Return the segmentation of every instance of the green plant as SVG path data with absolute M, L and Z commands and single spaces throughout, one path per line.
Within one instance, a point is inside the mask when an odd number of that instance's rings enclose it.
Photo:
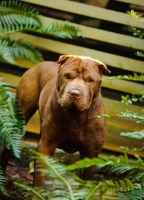
M 36 200 L 58 199 L 72 200 L 81 199 L 86 200 L 97 199 L 106 200 L 110 199 L 119 200 L 120 196 L 133 191 L 139 191 L 138 195 L 143 195 L 144 183 L 144 161 L 140 157 L 136 156 L 136 161 L 134 162 L 129 160 L 126 154 L 123 156 L 117 157 L 113 156 L 109 157 L 105 156 L 101 156 L 101 158 L 88 159 L 88 158 L 78 161 L 73 164 L 67 166 L 55 159 L 38 153 L 31 149 L 29 150 L 34 154 L 36 159 L 38 159 L 40 163 L 41 163 L 46 167 L 42 171 L 48 179 L 45 182 L 46 187 L 40 188 L 32 188 L 23 184 L 18 183 L 14 182 L 16 186 L 25 191 L 26 198 L 34 196 Z M 91 166 L 92 165 L 97 165 L 97 176 L 94 181 L 84 181 L 78 178 L 73 171 Z
M 144 91 L 139 91 L 139 93 L 137 94 L 132 94 L 130 98 L 130 95 L 122 96 L 122 98 L 121 102 L 127 104 L 125 105 L 131 104 L 137 102 L 144 103 Z M 144 137 L 144 130 L 140 130 L 142 131 L 137 131 L 126 133 L 121 133 L 120 135 L 122 136 L 131 138 L 136 139 L 143 139 Z M 135 72 L 133 76 L 129 75 L 130 76 L 119 76 L 116 78 L 121 79 L 136 81 L 144 81 L 144 76 L 143 74 L 137 75 Z M 131 31 L 133 32 L 133 35 L 138 37 L 142 39 L 143 39 L 144 34 L 143 31 L 138 29 L 134 27 L 131 27 Z M 140 15 L 138 15 L 134 10 L 130 10 L 132 11 L 128 13 L 133 17 L 133 18 L 142 23 L 144 23 L 144 18 Z M 135 151 L 142 151 L 144 149 L 144 145 L 142 148 L 133 148 L 131 149 L 127 147 L 120 147 L 124 149 L 128 150 Z M 136 52 L 136 55 L 142 57 L 144 56 L 143 52 Z M 144 120 L 144 115 L 139 116 L 140 119 L 141 117 L 141 121 L 143 124 Z M 136 118 L 137 119 L 138 115 Z
M 3 170 L 2 170 L 0 166 L 0 193 L 2 193 L 6 195 L 7 195 L 7 194 L 6 190 L 4 186 L 5 186 L 6 180 Z
M 37 63 L 42 61 L 43 60 L 42 55 L 38 49 L 37 49 L 31 44 L 22 40 L 15 41 L 11 38 L 7 35 L 9 35 L 16 32 L 32 32 L 41 34 L 50 35 L 54 37 L 63 38 L 67 38 L 71 39 L 74 37 L 78 37 L 82 36 L 82 32 L 76 27 L 74 25 L 67 21 L 60 24 L 56 23 L 56 22 L 48 26 L 43 26 L 39 13 L 31 6 L 27 3 L 20 2 L 16 0 L 9 0 L 7 1 L 2 1 L 0 5 L 0 58 L 2 61 L 6 61 L 11 63 L 12 64 L 17 64 L 16 59 L 17 58 L 24 58 L 29 60 L 32 62 Z
M 25 132 L 25 128 L 24 130 L 25 124 L 25 120 L 20 108 L 19 104 L 15 97 L 14 93 L 13 93 L 6 89 L 10 89 L 10 85 L 7 85 L 9 84 L 2 82 L 0 79 L 0 147 L 6 146 L 8 150 L 9 149 L 13 149 L 12 150 L 13 155 L 20 159 L 21 152 L 21 150 L 20 143 L 21 145 L 20 139 L 24 136 Z M 6 193 L 4 187 L 5 181 L 5 177 L 3 172 L 1 168 L 0 169 L 0 192 L 2 192 Z M 1 151 L 0 149 L 0 153 L 1 155 Z
M 20 106 L 18 102 L 15 97 L 14 93 L 10 92 L 11 91 L 6 90 L 6 87 L 10 87 L 9 85 L 4 83 L 5 82 L 0 81 L 0 137 L 1 141 L 5 144 L 8 149 L 12 149 L 13 155 L 19 158 L 20 156 L 20 139 L 24 136 L 25 132 L 25 120 L 20 108 Z
M 131 112 L 133 111 L 126 111 L 124 112 L 119 113 L 121 114 L 111 115 L 107 114 L 97 117 L 114 118 L 121 118 L 132 119 L 136 121 L 137 123 L 141 123 L 140 122 L 144 124 L 144 115 L 139 115 L 136 113 Z M 138 91 L 138 93 L 136 94 L 130 94 L 132 95 L 127 94 L 125 97 L 124 95 L 120 98 L 122 98 L 121 102 L 126 104 L 127 105 L 134 103 L 139 102 L 143 104 L 144 102 L 144 91 Z M 132 75 L 124 75 L 114 76 L 109 79 L 114 79 L 132 81 L 136 81 L 143 82 L 144 80 L 144 76 L 143 74 L 139 74 L 135 73 Z M 139 131 L 137 131 L 125 133 L 121 133 L 120 135 L 125 137 L 129 137 L 135 139 L 143 139 L 144 137 L 143 130 Z M 140 30 L 134 27 L 130 27 L 130 29 L 133 33 L 133 35 L 138 37 L 142 39 L 144 35 L 144 33 Z M 133 10 L 132 9 L 129 13 L 133 18 L 142 23 L 144 23 L 144 18 L 139 15 Z M 135 148 L 123 147 L 122 145 L 121 149 L 128 151 L 139 151 L 144 149 L 144 145 L 142 148 Z M 136 55 L 139 56 L 144 56 L 144 54 L 141 52 L 137 52 Z
M 123 163 L 124 160 L 120 160 L 119 161 L 119 167 L 117 164 L 111 168 L 109 164 L 102 167 L 102 173 L 106 172 L 106 173 L 110 175 L 115 175 L 118 179 L 119 175 L 122 175 L 122 180 L 124 180 L 124 178 L 128 178 L 135 187 L 131 190 L 126 192 L 118 197 L 120 198 L 118 199 L 142 200 L 144 197 L 144 189 L 143 191 L 144 183 L 144 170 L 143 166 L 144 166 L 142 159 L 140 157 L 136 157 L 138 158 L 138 164 L 137 162 L 135 166 L 134 165 L 132 166 L 129 162 L 127 158 L 125 161 L 128 163 Z M 126 110 L 125 112 L 122 112 L 118 114 L 114 115 L 105 114 L 100 116 L 96 116 L 96 117 L 113 118 L 119 118 L 130 119 L 134 120 L 138 123 L 140 123 L 144 124 L 144 115 L 138 115 L 138 114 L 131 111 Z M 135 94 L 123 96 L 121 102 L 127 104 L 125 105 L 131 104 L 137 102 L 144 103 L 144 91 L 139 91 L 138 94 Z M 120 75 L 115 77 L 111 77 L 111 79 L 127 80 L 127 81 L 131 80 L 132 81 L 144 81 L 144 76 L 143 74 L 137 75 L 139 74 L 134 73 L 134 75 Z M 127 133 L 123 132 L 120 134 L 121 136 L 140 140 L 144 138 L 144 130 L 140 130 L 142 131 L 127 132 Z M 130 151 L 143 151 L 144 149 L 144 144 L 142 148 L 132 148 L 121 146 L 120 148 L 127 152 Z M 133 30 L 133 34 L 138 37 L 143 38 L 144 33 L 140 30 L 137 29 L 133 27 L 131 30 Z M 144 19 L 139 15 L 137 15 L 137 13 L 132 10 L 130 13 L 135 19 L 143 23 Z M 144 56 L 143 52 L 137 52 L 136 55 L 140 56 Z M 139 163 L 141 165 L 138 167 Z M 99 168 L 99 165 L 96 166 Z

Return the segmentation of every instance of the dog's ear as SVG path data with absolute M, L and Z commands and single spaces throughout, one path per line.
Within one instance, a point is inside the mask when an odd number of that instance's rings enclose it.
M 59 64 L 63 64 L 68 58 L 69 57 L 71 56 L 69 55 L 61 55 L 58 60 L 57 63 Z
M 100 66 L 99 64 L 99 67 L 102 71 L 103 72 L 106 74 L 111 74 L 111 73 L 110 69 L 109 71 L 106 65 L 105 64 L 101 64 Z
M 105 74 L 111 74 L 111 72 L 112 71 L 108 70 L 107 66 L 103 63 L 99 61 L 96 61 L 98 67 L 101 75 L 102 75 L 103 71 Z

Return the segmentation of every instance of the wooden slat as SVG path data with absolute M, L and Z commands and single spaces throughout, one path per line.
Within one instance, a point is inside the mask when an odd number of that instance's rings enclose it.
M 18 87 L 17 86 L 20 79 L 20 77 L 18 76 L 6 73 L 0 71 L 0 77 L 4 78 L 1 80 L 9 84 L 14 87 Z
M 143 62 L 141 61 L 139 61 L 125 57 L 115 55 L 104 52 L 99 52 L 101 51 L 94 50 L 87 48 L 77 46 L 70 44 L 65 43 L 52 40 L 38 37 L 22 33 L 16 33 L 12 35 L 14 39 L 18 39 L 22 38 L 30 42 L 37 47 L 44 50 L 62 54 L 69 54 L 80 55 L 89 56 L 95 59 L 101 60 L 104 63 L 113 67 L 131 71 L 136 72 L 143 73 Z
M 84 37 L 87 38 L 97 40 L 104 42 L 106 42 L 112 44 L 118 45 L 131 48 L 142 50 L 144 50 L 144 40 L 142 39 L 130 36 L 119 34 L 112 32 L 107 31 L 96 28 L 93 28 L 82 25 L 76 24 L 74 24 L 82 30 L 83 34 Z M 42 21 L 44 26 L 50 25 L 51 23 L 58 22 L 60 23 L 64 21 L 60 20 L 57 20 L 55 19 L 42 16 L 41 17 Z
M 130 131 L 122 127 L 114 126 L 107 125 L 106 134 L 105 142 L 104 144 L 104 148 L 107 149 L 112 150 L 116 152 L 120 152 L 124 153 L 126 151 L 122 151 L 120 148 L 120 146 L 127 146 L 133 148 L 142 148 L 143 146 L 143 144 L 144 140 L 140 141 L 141 140 L 136 140 L 125 137 L 121 137 L 120 134 L 122 132 L 126 132 Z M 138 151 L 140 152 L 126 152 L 129 154 L 134 155 L 136 154 L 142 157 L 144 157 L 144 152 L 142 151 Z
M 128 3 L 140 6 L 144 6 L 144 1 L 142 0 L 114 0 L 116 1 L 125 2 L 123 3 Z
M 103 83 L 102 85 L 107 88 L 116 90 L 128 93 L 136 94 L 141 91 L 143 91 L 144 87 L 142 84 L 137 84 L 139 83 L 129 81 L 121 80 L 112 80 L 107 77 L 109 76 L 103 76 Z
M 42 0 L 44 1 L 36 0 L 20 0 L 22 1 L 31 3 L 39 5 L 56 9 L 64 11 L 82 15 L 98 19 L 109 21 L 121 24 L 143 28 L 143 24 L 136 21 L 132 19 L 132 17 L 128 14 L 118 12 L 102 8 L 94 6 L 84 4 L 71 1 L 70 2 L 66 0 L 56 0 L 52 1 Z

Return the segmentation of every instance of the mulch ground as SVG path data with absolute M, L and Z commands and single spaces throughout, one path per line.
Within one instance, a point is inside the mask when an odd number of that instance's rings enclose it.
M 16 187 L 13 183 L 14 181 L 26 184 L 32 186 L 33 184 L 33 175 L 29 173 L 29 169 L 30 155 L 27 151 L 23 151 L 22 154 L 22 155 L 20 160 L 13 157 L 9 163 L 7 167 L 6 174 L 7 181 L 6 185 L 6 189 L 8 193 L 9 196 L 5 196 L 1 194 L 0 195 L 0 200 L 25 200 L 25 199 L 21 190 Z M 60 153 L 56 153 L 55 157 L 64 162 L 66 163 L 64 164 L 69 164 L 79 159 L 79 156 L 76 154 L 66 154 L 59 152 Z
M 24 167 L 16 166 L 16 164 L 14 163 L 9 163 L 8 167 L 7 168 L 6 175 L 7 181 L 6 185 L 6 189 L 8 193 L 8 196 L 7 196 L 0 194 L 0 200 L 25 200 L 24 196 L 23 196 L 21 191 L 13 184 L 14 181 L 24 183 L 30 185 L 32 185 L 33 179 L 33 177 L 30 173 L 29 175 L 29 171 L 28 167 Z

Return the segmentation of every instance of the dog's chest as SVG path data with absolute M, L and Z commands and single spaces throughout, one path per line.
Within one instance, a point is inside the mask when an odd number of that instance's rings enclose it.
M 73 126 L 69 127 L 67 127 L 65 128 L 63 133 L 65 137 L 64 138 L 64 139 L 59 146 L 59 148 L 60 148 L 69 153 L 73 153 L 77 151 L 79 151 L 79 149 L 81 145 L 82 144 L 85 137 L 84 129 L 80 126 L 81 127 L 76 126 L 78 125 L 74 123 Z

